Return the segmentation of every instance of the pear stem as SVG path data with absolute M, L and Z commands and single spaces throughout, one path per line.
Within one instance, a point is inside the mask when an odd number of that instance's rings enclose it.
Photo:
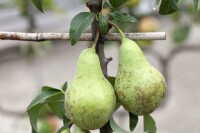
M 99 37 L 99 30 L 97 30 L 96 33 L 95 39 L 93 43 L 92 48 L 94 48 L 95 50 Z
M 125 34 L 123 32 L 120 27 L 113 22 L 109 20 L 108 19 L 108 23 L 117 29 L 120 34 L 122 38 L 122 40 L 126 38 Z

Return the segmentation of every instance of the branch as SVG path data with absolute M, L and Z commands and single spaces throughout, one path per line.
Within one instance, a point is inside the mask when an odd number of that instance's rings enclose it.
M 28 41 L 45 41 L 62 40 L 70 40 L 70 38 L 69 33 L 29 33 L 11 32 L 1 32 L 0 30 L 0 39 L 3 40 L 11 40 Z M 125 36 L 130 39 L 133 40 L 166 40 L 166 33 L 164 32 L 149 32 L 145 33 L 125 33 Z M 120 41 L 121 39 L 121 37 L 119 33 L 112 33 L 106 35 L 105 38 L 106 41 Z M 92 41 L 92 34 L 90 33 L 85 33 L 83 34 L 82 34 L 79 40 L 82 41 Z

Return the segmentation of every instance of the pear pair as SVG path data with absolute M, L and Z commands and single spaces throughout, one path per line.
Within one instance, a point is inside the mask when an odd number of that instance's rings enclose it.
M 115 83 L 115 90 L 109 82 L 104 76 L 102 72 L 100 64 L 99 59 L 95 51 L 95 47 L 93 47 L 86 49 L 80 54 L 77 65 L 77 69 L 75 75 L 71 84 L 66 92 L 65 104 L 67 117 L 75 124 L 82 129 L 87 130 L 91 130 L 98 129 L 105 125 L 108 121 L 112 115 L 115 110 L 117 105 L 116 96 L 125 109 L 130 112 L 136 115 L 146 115 L 152 113 L 160 104 L 164 96 L 166 89 L 166 85 L 165 80 L 161 74 L 154 68 L 149 64 L 143 53 L 137 44 L 133 41 L 126 38 L 122 34 L 122 44 L 120 47 L 119 67 Z
M 146 115 L 152 113 L 160 104 L 163 99 L 166 89 L 166 85 L 165 80 L 161 73 L 151 66 L 143 54 L 143 53 L 140 48 L 134 41 L 130 40 L 123 35 L 122 36 L 122 43 L 120 47 L 119 54 L 119 66 L 117 75 L 115 83 L 115 89 L 117 97 L 119 101 L 123 106 L 126 110 L 136 115 Z
M 65 99 L 66 114 L 69 119 L 75 124 L 82 129 L 87 130 L 91 130 L 98 129 L 105 125 L 109 120 L 115 110 L 116 106 L 116 97 L 114 89 L 107 79 L 104 76 L 101 69 L 99 58 L 95 51 L 95 50 L 94 46 L 90 48 L 86 49 L 80 54 L 77 65 L 77 69 L 74 77 L 71 84 L 70 85 L 66 92 Z

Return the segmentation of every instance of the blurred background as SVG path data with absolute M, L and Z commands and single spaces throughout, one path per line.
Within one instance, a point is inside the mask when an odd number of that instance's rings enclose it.
M 168 85 L 168 90 L 164 101 L 160 108 L 151 114 L 155 118 L 158 133 L 198 133 L 200 129 L 200 61 L 200 31 L 199 10 L 196 16 L 193 15 L 193 8 L 192 1 L 185 1 L 181 6 L 179 11 L 174 14 L 166 16 L 162 16 L 158 14 L 158 8 L 155 1 L 143 0 L 130 0 L 131 2 L 121 7 L 122 11 L 131 13 L 138 18 L 139 22 L 134 24 L 125 24 L 121 26 L 126 32 L 148 32 L 161 31 L 167 33 L 167 40 L 163 41 L 138 41 L 138 42 L 151 64 L 157 68 L 166 78 Z M 71 82 L 76 68 L 76 62 L 81 51 L 89 46 L 92 42 L 78 42 L 73 48 L 68 41 L 36 42 L 5 41 L 0 40 L 0 129 L 0 133 L 30 133 L 31 129 L 28 117 L 25 113 L 26 108 L 35 96 L 39 93 L 42 86 L 60 87 L 66 81 Z M 88 10 L 81 0 L 76 0 L 72 1 L 66 0 L 46 0 L 44 5 L 45 13 L 40 13 L 33 5 L 30 0 L 0 0 L 0 31 L 25 32 L 68 32 L 71 20 L 77 13 Z M 44 108 L 42 112 L 43 119 L 39 121 L 40 133 L 53 133 L 61 126 L 61 122 L 50 112 L 48 108 Z M 113 61 L 108 64 L 108 75 L 115 76 L 117 72 L 118 60 L 118 54 L 119 42 L 106 42 L 105 52 L 107 57 L 113 57 Z M 123 129 L 128 129 L 128 113 L 121 107 L 114 115 L 116 121 Z M 139 116 L 139 123 L 135 132 L 142 133 L 143 127 L 143 119 Z

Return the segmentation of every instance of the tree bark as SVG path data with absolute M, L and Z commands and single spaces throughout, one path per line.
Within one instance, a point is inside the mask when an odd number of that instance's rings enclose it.
M 0 31 L 0 39 L 5 40 L 11 40 L 28 41 L 46 41 L 63 40 L 70 40 L 70 38 L 69 33 L 30 33 L 12 32 L 6 32 Z M 166 38 L 166 33 L 162 32 L 151 32 L 147 33 L 124 33 L 126 37 L 132 40 L 165 40 Z M 105 41 L 120 41 L 121 39 L 121 37 L 119 33 L 113 33 L 109 34 L 106 34 L 104 38 Z M 93 38 L 91 33 L 83 33 L 80 37 L 79 41 L 90 41 L 94 40 L 91 38 Z

